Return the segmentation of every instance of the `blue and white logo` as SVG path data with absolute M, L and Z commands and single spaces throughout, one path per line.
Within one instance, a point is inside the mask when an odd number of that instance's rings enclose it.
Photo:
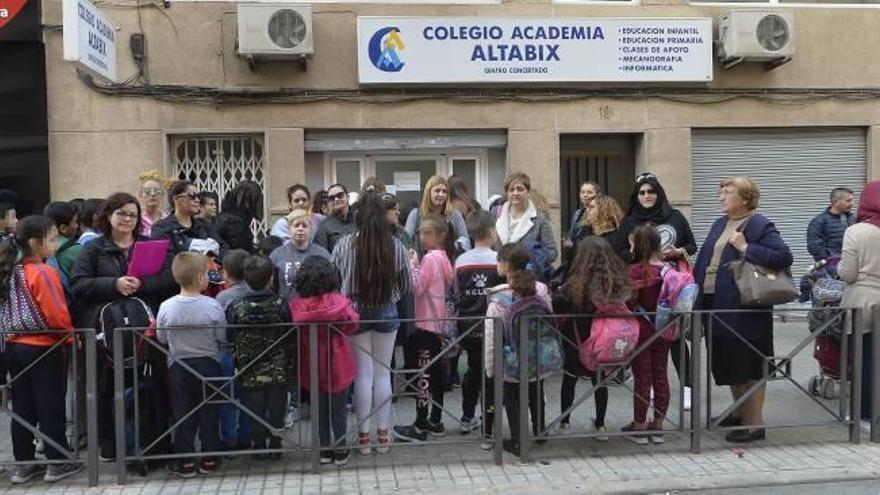
M 374 66 L 380 70 L 386 72 L 399 72 L 406 65 L 401 61 L 400 52 L 405 48 L 399 28 L 391 26 L 383 28 L 379 30 L 371 37 L 368 47 L 368 52 L 369 58 Z

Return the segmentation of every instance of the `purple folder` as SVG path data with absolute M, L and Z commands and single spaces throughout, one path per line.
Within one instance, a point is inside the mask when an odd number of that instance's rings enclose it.
M 162 268 L 166 257 L 170 242 L 167 238 L 163 240 L 143 241 L 134 244 L 131 260 L 128 270 L 127 276 L 140 278 L 157 274 Z

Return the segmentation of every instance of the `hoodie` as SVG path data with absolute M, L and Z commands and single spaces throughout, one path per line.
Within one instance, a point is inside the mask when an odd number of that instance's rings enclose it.
M 447 311 L 447 296 L 454 282 L 454 270 L 444 250 L 431 250 L 424 256 L 419 267 L 414 269 L 412 273 L 413 289 L 415 301 L 415 308 L 416 328 L 441 335 L 446 322 L 442 319 L 454 316 Z
M 357 371 L 354 354 L 347 336 L 354 334 L 358 328 L 359 314 L 354 310 L 351 300 L 337 292 L 317 296 L 296 298 L 289 303 L 294 322 L 301 325 L 298 329 L 300 349 L 300 383 L 303 388 L 310 389 L 311 385 L 310 350 L 310 327 L 306 324 L 321 322 L 326 323 L 318 326 L 318 377 L 319 391 L 327 393 L 337 393 L 346 389 L 353 383 Z

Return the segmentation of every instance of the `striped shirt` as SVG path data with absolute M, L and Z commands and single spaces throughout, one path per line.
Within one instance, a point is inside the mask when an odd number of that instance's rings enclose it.
M 358 302 L 355 269 L 356 271 L 355 240 L 357 234 L 347 234 L 339 240 L 334 247 L 332 254 L 333 261 L 340 270 L 341 278 L 341 293 L 353 301 L 355 309 L 358 309 Z M 396 237 L 394 241 L 395 251 L 395 262 L 396 278 L 390 300 L 382 305 L 396 304 L 403 296 L 411 292 L 411 275 L 410 264 L 406 250 L 403 244 Z

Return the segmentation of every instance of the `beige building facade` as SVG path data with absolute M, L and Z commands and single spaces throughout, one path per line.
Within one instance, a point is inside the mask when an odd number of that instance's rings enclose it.
M 793 12 L 795 53 L 791 61 L 773 69 L 750 62 L 725 71 L 715 61 L 712 83 L 505 85 L 413 85 L 389 88 L 358 85 L 356 24 L 359 16 L 623 17 L 670 18 L 712 17 L 717 34 L 718 17 L 739 5 L 689 3 L 679 0 L 645 0 L 635 3 L 516 0 L 467 4 L 406 2 L 381 4 L 320 2 L 313 5 L 315 53 L 305 70 L 291 62 L 258 64 L 252 69 L 236 52 L 236 3 L 194 2 L 149 3 L 124 0 L 96 4 L 116 23 L 120 79 L 138 72 L 127 47 L 130 34 L 140 31 L 146 35 L 147 57 L 143 79 L 129 84 L 135 89 L 148 80 L 152 90 L 93 87 L 79 78 L 75 66 L 62 60 L 62 32 L 45 33 L 47 72 L 51 190 L 53 198 L 96 197 L 119 190 L 136 191 L 138 173 L 149 166 L 199 179 L 203 188 L 224 191 L 242 177 L 257 177 L 267 188 L 267 204 L 276 216 L 286 210 L 285 188 L 299 181 L 318 189 L 338 180 L 354 185 L 370 174 L 391 179 L 395 172 L 419 172 L 422 182 L 432 173 L 463 175 L 481 202 L 501 191 L 504 176 L 512 170 L 530 173 L 535 187 L 548 199 L 555 228 L 562 232 L 575 205 L 577 182 L 587 178 L 602 182 L 621 202 L 626 201 L 633 175 L 648 170 L 658 175 L 675 205 L 711 220 L 718 211 L 708 184 L 734 172 L 766 177 L 769 214 L 799 222 L 804 212 L 817 213 L 825 206 L 826 191 L 840 182 L 852 186 L 880 176 L 880 63 L 875 55 L 880 44 L 880 9 L 878 5 L 760 5 L 747 8 Z M 61 0 L 43 0 L 44 25 L 61 24 Z M 245 105 L 235 91 L 266 91 L 265 98 L 249 96 Z M 758 141 L 762 148 L 750 155 L 747 148 Z M 190 94 L 170 86 L 192 86 Z

